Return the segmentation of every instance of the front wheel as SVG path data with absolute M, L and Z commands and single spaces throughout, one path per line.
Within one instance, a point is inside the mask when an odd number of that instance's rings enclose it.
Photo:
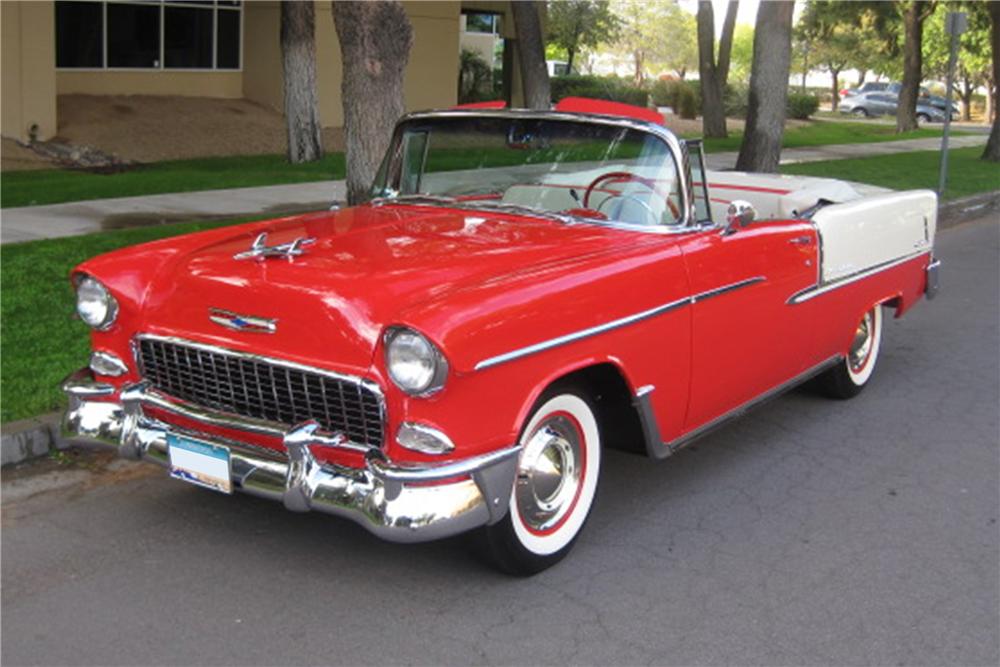
M 822 374 L 817 379 L 819 386 L 830 397 L 840 399 L 849 399 L 860 393 L 867 384 L 874 371 L 878 357 L 882 338 L 882 307 L 877 305 L 865 313 L 858 325 L 844 360 Z
M 919 125 L 930 123 L 932 119 L 929 115 L 920 113 L 922 114 L 916 114 L 916 118 Z
M 856 117 L 865 118 L 869 115 L 867 111 L 863 108 L 854 108 L 851 113 Z
M 522 446 L 508 513 L 501 521 L 482 530 L 486 555 L 500 569 L 511 574 L 525 576 L 535 574 L 559 562 L 570 550 L 588 518 L 594 500 L 601 467 L 601 448 L 600 433 L 594 409 L 584 393 L 572 389 L 544 394 L 522 432 L 520 442 Z

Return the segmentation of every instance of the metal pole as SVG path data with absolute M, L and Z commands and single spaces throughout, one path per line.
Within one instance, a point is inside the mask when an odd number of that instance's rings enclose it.
M 946 186 L 948 165 L 948 149 L 952 109 L 952 103 L 953 81 L 960 35 L 964 31 L 965 23 L 965 14 L 958 12 L 950 12 L 946 18 L 947 31 L 950 35 L 950 50 L 946 81 L 946 106 L 941 148 L 941 156 L 939 178 L 938 195 L 943 198 Z

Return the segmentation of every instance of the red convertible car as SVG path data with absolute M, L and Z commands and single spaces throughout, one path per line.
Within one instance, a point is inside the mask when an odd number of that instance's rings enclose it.
M 70 440 L 113 445 L 126 457 L 156 461 L 180 479 L 228 493 L 236 490 L 279 501 L 292 511 L 316 510 L 349 518 L 389 541 L 412 542 L 477 530 L 486 551 L 504 571 L 537 573 L 564 557 L 580 534 L 593 504 L 606 447 L 629 449 L 659 460 L 757 403 L 810 378 L 838 399 L 856 395 L 869 383 L 882 346 L 883 312 L 899 316 L 937 288 L 937 263 L 933 256 L 937 197 L 930 191 L 896 192 L 837 180 L 706 171 L 699 143 L 681 141 L 645 109 L 568 99 L 551 111 L 459 109 L 411 114 L 399 122 L 367 203 L 354 207 L 206 231 L 116 251 L 84 262 L 72 272 L 79 316 L 93 329 L 91 362 L 64 382 L 69 402 L 63 429 Z

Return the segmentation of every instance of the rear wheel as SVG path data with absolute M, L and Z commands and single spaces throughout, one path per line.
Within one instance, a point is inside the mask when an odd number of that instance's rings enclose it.
M 860 393 L 867 384 L 874 371 L 880 348 L 882 336 L 882 307 L 877 305 L 863 315 L 857 327 L 853 338 L 844 360 L 818 377 L 817 381 L 822 390 L 832 398 L 845 399 L 851 398 Z
M 584 393 L 574 389 L 563 389 L 543 395 L 524 428 L 520 440 L 522 446 L 508 512 L 504 519 L 483 529 L 482 537 L 487 557 L 500 569 L 508 573 L 525 576 L 537 573 L 559 562 L 570 550 L 588 518 L 594 500 L 601 467 L 601 448 L 600 433 L 594 409 Z
M 863 108 L 859 107 L 852 110 L 851 114 L 855 116 L 864 118 L 869 116 L 868 112 Z
M 916 117 L 918 124 L 923 124 L 930 123 L 932 119 L 929 115 L 922 113 L 918 113 Z

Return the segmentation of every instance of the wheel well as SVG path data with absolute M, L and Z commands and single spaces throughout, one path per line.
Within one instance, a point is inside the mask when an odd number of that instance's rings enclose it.
M 632 402 L 633 396 L 625 379 L 619 369 L 611 363 L 601 363 L 572 372 L 555 380 L 550 386 L 571 385 L 585 391 L 593 403 L 601 432 L 602 441 L 606 447 L 645 455 L 646 451 L 641 423 L 637 412 Z

